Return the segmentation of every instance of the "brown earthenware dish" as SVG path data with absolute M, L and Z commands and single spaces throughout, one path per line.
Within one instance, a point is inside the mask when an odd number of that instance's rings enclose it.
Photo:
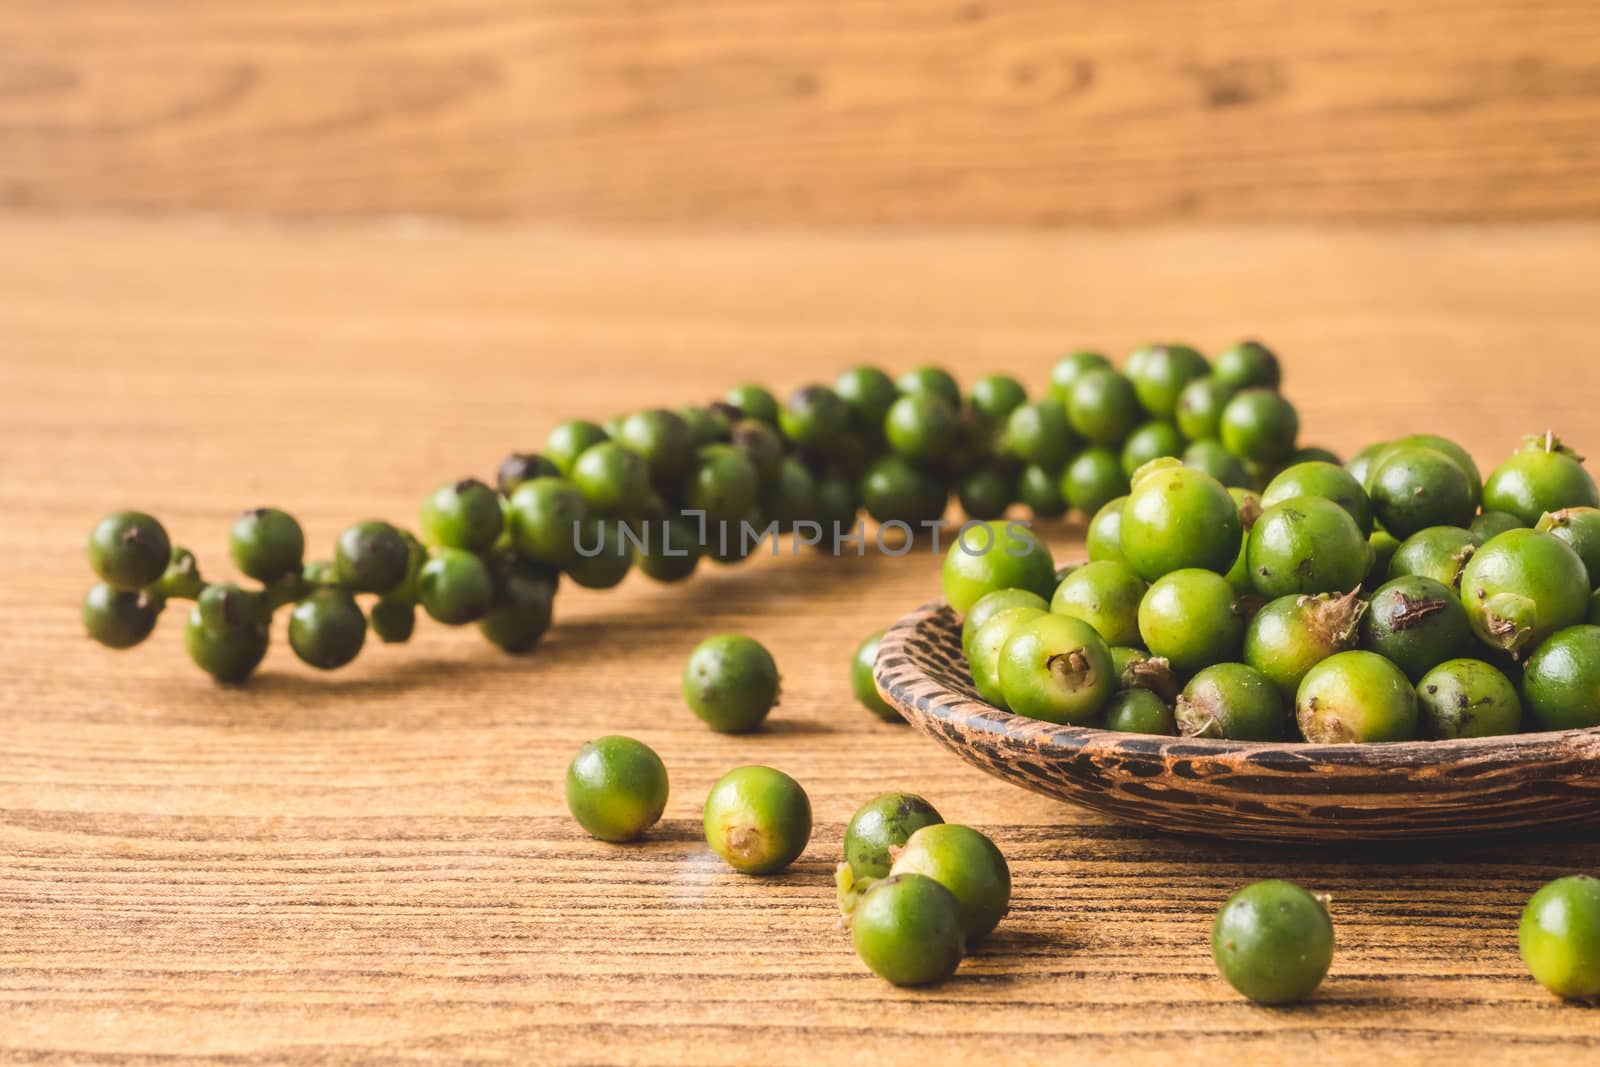
M 1130 734 L 1047 723 L 1002 711 L 977 696 L 961 647 L 959 617 L 940 601 L 902 618 L 881 641 L 874 674 L 880 690 L 909 722 L 976 767 L 1026 788 L 1160 829 L 1235 839 L 1299 841 L 1426 839 L 1600 823 L 1600 729 L 1524 734 L 1498 738 L 1371 744 L 1252 743 Z

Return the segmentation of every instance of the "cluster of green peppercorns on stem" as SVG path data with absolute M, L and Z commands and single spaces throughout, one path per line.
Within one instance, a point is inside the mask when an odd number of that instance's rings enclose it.
M 332 559 L 306 562 L 304 534 L 293 516 L 272 507 L 248 511 L 234 523 L 229 549 L 240 572 L 260 587 L 205 582 L 190 551 L 173 546 L 158 520 L 136 511 L 108 516 L 90 535 L 90 560 L 101 579 L 82 605 L 89 635 L 112 648 L 131 648 L 149 635 L 169 599 L 195 600 L 185 630 L 191 658 L 221 682 L 242 683 L 262 662 L 276 609 L 291 606 L 289 640 L 297 656 L 315 668 L 335 670 L 360 654 L 369 628 L 383 642 L 406 642 L 413 632 L 417 607 L 446 626 L 476 623 L 489 640 L 511 652 L 529 651 L 549 626 L 554 596 L 562 577 L 586 588 L 610 589 L 635 567 L 658 582 L 683 581 L 703 559 L 728 564 L 749 557 L 770 532 L 803 533 L 805 543 L 834 547 L 857 535 L 857 514 L 910 530 L 940 521 L 953 493 L 971 518 L 995 518 L 1019 501 L 1042 519 L 1074 508 L 1088 516 L 1128 488 L 1129 475 L 1152 457 L 1176 455 L 1227 480 L 1257 480 L 1293 451 L 1298 424 L 1293 408 L 1274 391 L 1280 378 L 1276 357 L 1253 341 L 1222 352 L 1213 367 L 1188 345 L 1153 345 L 1135 351 L 1120 374 L 1100 354 L 1078 351 L 1055 366 L 1047 396 L 1031 402 L 1018 380 L 998 373 L 980 378 L 966 397 L 948 371 L 925 365 L 894 379 L 875 366 L 850 368 L 830 386 L 807 385 L 782 404 L 762 386 L 741 385 L 710 405 L 641 411 L 600 424 L 574 419 L 551 430 L 542 453 L 513 453 L 500 466 L 495 489 L 471 477 L 442 486 L 423 501 L 416 535 L 385 521 L 365 520 L 339 534 Z

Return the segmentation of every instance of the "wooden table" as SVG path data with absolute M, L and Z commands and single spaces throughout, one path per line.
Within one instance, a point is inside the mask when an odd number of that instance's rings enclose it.
M 1551 876 L 1600 867 L 1595 837 L 1394 849 L 1277 849 L 1173 838 L 1112 823 L 991 781 L 907 729 L 877 723 L 850 701 L 845 664 L 859 637 L 936 594 L 934 558 L 765 559 L 665 589 L 634 577 L 612 594 L 562 593 L 558 627 L 532 658 L 505 658 L 475 636 L 425 624 L 411 647 L 373 647 L 348 671 L 316 676 L 279 645 L 248 690 L 218 690 L 187 664 L 172 617 L 145 648 L 116 655 L 82 638 L 76 602 L 89 582 L 81 538 L 103 511 L 147 507 L 220 576 L 228 522 L 242 508 L 271 502 L 299 514 L 317 547 L 359 516 L 410 519 L 423 492 L 461 474 L 487 475 L 510 447 L 535 447 L 558 418 L 704 399 L 745 378 L 789 389 L 860 360 L 1016 371 L 1036 386 L 1069 344 L 1124 350 L 1150 337 L 1186 337 L 1212 349 L 1248 331 L 1282 348 L 1309 439 L 1346 451 L 1372 438 L 1429 428 L 1458 436 L 1487 464 L 1547 425 L 1599 449 L 1600 321 L 1594 313 L 1600 226 L 1324 231 L 1294 228 L 813 236 L 781 230 L 688 236 L 668 230 L 606 232 L 13 220 L 0 223 L 0 718 L 0 1055 L 12 1060 L 357 1062 L 365 1060 L 678 1063 L 1209 1062 L 1580 1064 L 1600 1056 L 1600 1014 L 1556 1003 L 1524 974 L 1514 924 L 1526 895 Z M 838 925 L 830 880 L 845 820 L 869 796 L 903 788 L 995 836 L 1016 876 L 1012 915 L 950 983 L 926 992 L 895 991 L 863 971 Z M 1277 874 L 1332 892 L 1341 948 L 1316 1001 L 1291 1011 L 1250 1007 L 1215 977 L 1206 945 L 1211 914 L 1234 886 Z M 807 786 L 818 817 L 811 848 L 787 874 L 758 880 L 730 874 L 701 843 L 698 807 L 710 783 L 731 765 L 758 761 L 786 768 Z M 674 779 L 666 818 L 644 843 L 619 848 L 587 839 L 565 814 L 560 776 L 579 743 L 604 731 L 634 734 L 660 750 Z M 680 703 L 676 673 L 693 643 L 716 630 L 745 630 L 773 648 L 785 675 L 785 699 L 764 733 L 738 739 L 708 733 Z M 1050 532 L 1061 555 L 1077 552 L 1080 525 Z

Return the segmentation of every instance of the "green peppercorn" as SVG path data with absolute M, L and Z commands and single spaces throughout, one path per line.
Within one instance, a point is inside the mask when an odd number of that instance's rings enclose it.
M 1220 974 L 1235 990 L 1261 1004 L 1284 1004 L 1306 999 L 1321 983 L 1332 963 L 1335 939 L 1326 901 L 1287 881 L 1269 880 L 1247 886 L 1230 896 L 1217 915 L 1212 931 L 1212 953 Z
M 637 564 L 640 571 L 654 581 L 669 583 L 685 580 L 695 572 L 701 557 L 701 546 L 697 524 L 681 517 L 675 517 L 660 524 L 653 524 L 647 528 L 642 549 L 637 551 Z
M 1265 675 L 1244 663 L 1218 663 L 1201 670 L 1190 680 L 1177 700 L 1175 716 L 1178 732 L 1185 736 L 1247 741 L 1279 741 L 1289 736 L 1294 726 L 1279 688 Z
M 1410 682 L 1396 665 L 1376 653 L 1360 650 L 1340 653 L 1313 666 L 1301 682 L 1296 699 L 1296 715 L 1300 731 L 1307 741 L 1320 744 L 1352 742 L 1381 742 L 1409 740 L 1417 736 L 1419 720 L 1417 696 Z
M 488 564 L 494 588 L 492 609 L 479 621 L 479 629 L 486 639 L 507 652 L 522 653 L 531 650 L 550 627 L 555 593 L 560 576 L 553 569 L 508 555 L 495 555 Z
M 1463 569 L 1481 543 L 1472 531 L 1452 526 L 1440 526 L 1422 529 L 1408 537 L 1394 549 L 1387 567 L 1387 575 L 1391 580 L 1409 575 L 1430 578 L 1452 589 L 1458 589 Z
M 590 518 L 581 523 L 575 537 L 575 556 L 565 564 L 565 572 L 575 583 L 584 588 L 600 590 L 613 588 L 624 580 L 633 564 L 634 551 L 621 522 Z
M 1519 928 L 1519 945 L 1522 958 L 1533 977 L 1544 987 L 1561 998 L 1592 1001 L 1600 997 L 1600 879 L 1581 875 L 1558 878 L 1535 892 L 1523 911 Z
M 1481 500 L 1482 479 L 1479 469 L 1469 452 L 1453 440 L 1439 435 L 1422 433 L 1407 435 L 1389 443 L 1388 447 L 1374 457 L 1373 467 L 1377 467 L 1377 461 L 1388 457 L 1391 451 L 1406 448 L 1419 447 L 1442 453 L 1458 465 L 1467 477 L 1472 504 L 1475 511 Z
M 844 857 L 856 879 L 889 877 L 893 859 L 892 851 L 902 848 L 914 832 L 926 826 L 944 823 L 943 818 L 930 802 L 916 794 L 891 793 L 878 796 L 857 810 L 848 823 L 844 836 Z
M 1050 603 L 1051 612 L 1081 620 L 1092 625 L 1108 645 L 1131 645 L 1139 642 L 1138 609 L 1147 587 L 1145 581 L 1127 564 L 1114 561 L 1096 561 L 1077 568 L 1059 583 Z
M 1130 358 L 1126 372 L 1144 409 L 1158 419 L 1172 418 L 1182 391 L 1191 381 L 1205 378 L 1210 373 L 1210 366 L 1201 354 L 1190 346 L 1171 344 L 1149 346 L 1142 350 L 1138 359 Z
M 1482 543 L 1499 534 L 1512 529 L 1522 528 L 1526 525 L 1516 516 L 1497 511 L 1484 511 L 1474 519 L 1469 529 L 1477 543 Z
M 649 746 L 627 736 L 609 735 L 585 743 L 569 765 L 565 780 L 565 795 L 570 812 L 587 833 L 600 840 L 617 843 L 635 840 L 660 820 L 669 795 L 668 773 L 661 759 Z
M 334 577 L 338 583 L 353 592 L 387 593 L 403 582 L 408 575 L 411 553 L 409 544 L 404 534 L 389 523 L 376 520 L 367 520 L 348 527 L 339 535 L 335 548 Z
M 765 483 L 775 479 L 778 475 L 785 456 L 784 441 L 777 431 L 765 423 L 744 417 L 732 425 L 729 433 L 731 445 L 743 454 L 755 471 L 759 483 Z
M 1440 663 L 1469 654 L 1474 642 L 1465 611 L 1454 593 L 1444 585 L 1430 578 L 1407 576 L 1386 583 L 1373 594 L 1362 628 L 1362 646 L 1387 658 L 1396 664 L 1414 684 Z
M 1067 465 L 1061 476 L 1061 493 L 1074 509 L 1085 515 L 1094 515 L 1110 501 L 1129 492 L 1129 480 L 1122 468 L 1120 458 L 1110 449 L 1091 447 L 1085 449 Z
M 1228 450 L 1243 459 L 1266 463 L 1281 462 L 1294 453 L 1299 427 L 1298 415 L 1292 405 L 1277 392 L 1262 388 L 1248 388 L 1236 394 L 1223 409 L 1219 425 L 1219 437 Z
M 1541 730 L 1579 729 L 1600 726 L 1600 626 L 1582 624 L 1559 630 L 1537 645 L 1529 659 L 1523 675 L 1523 692 L 1531 718 Z
M 546 438 L 544 455 L 563 475 L 570 476 L 579 457 L 590 448 L 609 440 L 609 435 L 597 424 L 584 420 L 570 420 L 555 427 Z
M 1286 701 L 1292 702 L 1305 675 L 1316 664 L 1336 654 L 1354 649 L 1359 637 L 1360 622 L 1368 606 L 1353 592 L 1344 596 L 1291 594 L 1272 600 L 1260 609 L 1246 627 L 1242 654 L 1244 662 L 1271 680 Z
M 1008 911 L 1011 893 L 1011 878 L 1008 866 L 1001 852 L 987 836 L 969 827 L 940 822 L 917 829 L 908 839 L 891 867 L 891 876 L 922 875 L 942 884 L 957 900 L 966 941 L 969 946 L 975 945 L 991 932 Z
M 256 597 L 230 585 L 215 585 L 207 588 L 191 610 L 185 626 L 185 646 L 192 660 L 221 684 L 243 683 L 256 669 L 266 654 L 270 633 L 264 604 Z
M 1280 362 L 1274 353 L 1266 346 L 1254 340 L 1244 340 L 1218 353 L 1211 372 L 1217 380 L 1235 389 L 1261 388 L 1278 389 L 1282 378 Z
M 1086 371 L 1074 381 L 1065 401 L 1065 408 L 1072 429 L 1091 444 L 1109 446 L 1120 444 L 1145 417 L 1133 385 L 1126 377 L 1108 369 Z
M 102 581 L 116 589 L 136 591 L 161 579 L 171 559 L 172 546 L 166 530 L 155 518 L 143 513 L 129 511 L 110 515 L 95 525 L 88 538 L 88 555 L 91 566 Z
M 677 413 L 690 429 L 691 439 L 696 449 L 705 445 L 724 441 L 734 420 L 724 409 L 708 406 L 687 405 L 679 408 Z
M 683 473 L 694 459 L 697 445 L 695 431 L 678 413 L 663 409 L 651 409 L 626 416 L 620 423 L 615 438 L 617 444 L 637 454 L 645 463 L 650 474 L 656 478 L 675 479 Z
M 849 429 L 850 411 L 837 394 L 825 386 L 813 385 L 797 390 L 779 413 L 779 425 L 785 436 L 798 447 L 822 454 L 829 454 Z
M 1216 440 L 1196 440 L 1187 446 L 1181 454 L 1183 465 L 1204 472 L 1228 487 L 1244 487 L 1250 478 L 1241 462 Z
M 914 461 L 934 461 L 950 455 L 961 443 L 961 426 L 956 410 L 934 394 L 914 393 L 900 397 L 890 408 L 883 423 L 884 436 L 892 450 Z
M 488 569 L 479 557 L 461 549 L 441 548 L 435 550 L 422 568 L 418 581 L 418 595 L 421 606 L 434 619 L 447 625 L 462 625 L 482 619 L 493 607 L 494 585 Z
M 911 987 L 933 984 L 948 978 L 957 969 L 964 953 L 964 939 L 958 902 L 951 892 L 932 878 L 914 874 L 895 876 L 872 884 L 854 907 L 850 921 L 853 945 L 860 959 L 876 974 L 896 986 Z
M 1238 390 L 1214 377 L 1195 379 L 1186 384 L 1178 397 L 1174 420 L 1179 430 L 1192 441 L 1215 440 L 1219 438 L 1222 412 Z
M 122 649 L 134 647 L 144 641 L 152 632 L 165 605 L 165 597 L 147 590 L 119 590 L 101 581 L 91 587 L 82 604 L 82 618 L 88 635 L 107 648 Z
M 1367 482 L 1373 513 L 1381 525 L 1402 540 L 1423 529 L 1435 526 L 1467 526 L 1472 520 L 1476 507 L 1469 477 L 1456 461 L 1443 453 L 1432 449 L 1410 446 L 1392 447 L 1375 460 L 1369 472 Z
M 924 365 L 906 372 L 897 380 L 897 385 L 902 394 L 917 395 L 932 395 L 942 400 L 953 409 L 959 410 L 962 402 L 961 390 L 958 383 L 950 373 L 936 366 Z
M 263 593 L 246 590 L 233 583 L 216 583 L 206 587 L 195 601 L 201 623 L 214 631 L 221 632 L 236 629 L 265 629 L 271 622 L 271 608 Z
M 1370 592 L 1389 578 L 1389 570 L 1395 554 L 1400 547 L 1400 543 L 1386 531 L 1377 528 L 1368 539 L 1368 545 L 1373 562 L 1361 587 L 1363 592 Z
M 1055 470 L 1065 464 L 1080 445 L 1060 404 L 1047 400 L 1019 405 L 1007 417 L 1003 438 L 1005 449 L 1024 463 Z
M 1067 513 L 1067 498 L 1061 494 L 1061 472 L 1032 464 L 1026 464 L 1016 478 L 1016 497 L 1037 519 L 1060 518 Z
M 1121 525 L 1127 496 L 1119 496 L 1105 503 L 1093 516 L 1087 527 L 1085 538 L 1087 555 L 1090 561 L 1110 561 L 1127 562 L 1121 544 Z
M 380 599 L 372 608 L 369 614 L 369 623 L 372 631 L 383 643 L 403 643 L 410 640 L 415 628 L 416 608 L 411 603 L 386 599 Z
M 524 483 L 513 492 L 507 506 L 506 519 L 513 547 L 520 555 L 532 561 L 558 566 L 569 564 L 576 557 L 575 536 L 579 525 L 588 518 L 588 508 L 581 493 L 564 479 L 541 476 Z
M 759 507 L 754 507 L 743 517 L 708 527 L 702 551 L 705 558 L 718 565 L 732 565 L 750 558 L 773 531 L 772 525 L 767 522 Z
M 538 478 L 559 476 L 560 472 L 553 463 L 538 453 L 528 452 L 512 452 L 502 461 L 497 471 L 497 484 L 500 494 L 509 497 L 521 485 Z
M 1346 469 L 1358 483 L 1365 487 L 1368 481 L 1371 469 L 1375 462 L 1390 446 L 1390 442 L 1375 442 L 1360 449 L 1347 460 L 1344 465 Z
M 1152 690 L 1144 688 L 1129 688 L 1116 693 L 1106 707 L 1104 728 L 1112 731 L 1142 734 L 1172 736 L 1178 732 L 1172 707 Z
M 1327 448 L 1313 445 L 1300 447 L 1293 453 L 1287 462 L 1288 467 L 1304 463 L 1326 463 L 1343 468 L 1343 461 L 1338 454 Z
M 1557 631 L 1582 620 L 1588 608 L 1589 579 L 1581 558 L 1568 544 L 1551 534 L 1520 528 L 1498 535 L 1478 548 L 1466 564 L 1461 575 L 1461 599 L 1475 634 L 1488 645 L 1517 656 Z
M 842 533 L 855 525 L 860 505 L 860 497 L 855 480 L 838 471 L 830 470 L 815 480 L 815 503 L 816 511 L 812 519 L 822 527 L 825 534 L 821 543 L 827 551 L 835 547 L 835 529 Z
M 976 467 L 960 479 L 957 496 L 963 511 L 969 519 L 988 520 L 1002 517 L 1016 497 L 1015 481 L 1011 468 L 997 463 L 988 463 Z
M 779 421 L 779 406 L 772 393 L 759 385 L 745 384 L 730 389 L 724 396 L 724 400 L 739 411 L 745 417 L 756 419 L 776 427 Z
M 1002 374 L 990 374 L 982 377 L 973 383 L 968 404 L 989 426 L 1002 424 L 1012 412 L 1027 402 L 1027 394 L 1021 383 L 1011 376 Z
M 1260 596 L 1275 597 L 1296 593 L 1346 592 L 1360 586 L 1372 564 L 1372 549 L 1367 539 L 1348 512 L 1333 501 L 1318 497 L 1294 497 L 1266 509 L 1253 525 L 1248 536 L 1247 559 L 1252 582 Z
M 1023 622 L 1003 645 L 998 660 L 997 677 L 1007 708 L 1016 713 L 1051 722 L 1078 725 L 1088 723 L 1100 714 L 1119 686 L 1106 642 L 1090 625 L 1078 619 L 1055 613 Z
M 892 378 L 880 369 L 872 366 L 859 366 L 843 371 L 836 380 L 833 388 L 850 411 L 852 426 L 858 431 L 873 431 L 881 427 L 890 407 L 899 396 L 899 391 Z
M 1514 733 L 1521 729 L 1522 707 L 1516 688 L 1503 672 L 1479 659 L 1459 658 L 1443 662 L 1426 673 L 1416 685 L 1423 732 L 1430 738 L 1445 739 L 1495 736 Z
M 903 723 L 904 719 L 896 708 L 885 700 L 878 690 L 873 675 L 879 644 L 885 632 L 880 630 L 868 636 L 857 648 L 852 658 L 850 673 L 851 688 L 856 700 L 881 720 L 892 723 Z
M 1515 515 L 1525 526 L 1534 526 L 1544 513 L 1575 507 L 1600 507 L 1600 492 L 1579 459 L 1551 434 L 1531 439 L 1525 447 L 1491 472 L 1483 490 L 1483 508 Z
M 990 591 L 977 599 L 963 616 L 962 650 L 970 656 L 970 645 L 976 633 L 987 621 L 1003 611 L 1016 607 L 1034 608 L 1042 613 L 1048 611 L 1049 603 L 1035 591 L 1017 588 L 1007 588 Z
M 288 574 L 298 573 L 302 567 L 305 544 L 304 535 L 299 523 L 287 513 L 275 508 L 258 508 L 244 513 L 234 522 L 230 534 L 230 554 L 238 567 L 247 576 L 263 582 L 273 582 Z
M 780 677 L 776 664 L 769 652 L 758 642 L 744 635 L 724 634 L 705 639 L 691 652 L 682 674 L 682 689 L 685 700 L 697 716 L 714 730 L 725 733 L 744 733 L 758 728 L 780 697 Z
M 1086 350 L 1078 350 L 1069 354 L 1053 366 L 1050 377 L 1050 394 L 1060 403 L 1064 404 L 1070 393 L 1071 388 L 1078 378 L 1092 370 L 1111 370 L 1111 363 L 1102 353 Z
M 899 455 L 887 455 L 873 462 L 863 475 L 860 485 L 861 500 L 868 514 L 880 524 L 898 521 L 914 526 L 938 520 L 946 510 L 948 498 L 944 485 L 936 478 Z
M 1590 578 L 1591 589 L 1600 587 L 1600 508 L 1586 507 L 1571 507 L 1544 514 L 1534 528 L 1539 531 L 1549 533 L 1564 541 L 1575 550 L 1583 561 Z
M 424 540 L 433 545 L 479 552 L 487 550 L 498 540 L 504 529 L 504 518 L 498 493 L 476 479 L 465 479 L 441 487 L 424 499 L 419 519 L 419 529 Z
M 1372 506 L 1362 485 L 1343 467 L 1322 460 L 1293 464 L 1276 475 L 1262 493 L 1262 505 L 1268 507 L 1296 497 L 1319 497 L 1333 501 L 1349 513 L 1364 538 L 1372 531 Z
M 736 446 L 719 444 L 702 447 L 698 452 L 685 489 L 685 506 L 687 510 L 704 512 L 706 523 L 735 522 L 748 515 L 759 500 L 760 482 L 758 472 L 746 453 Z
M 785 868 L 800 856 L 811 836 L 812 811 L 809 799 L 799 783 L 779 770 L 762 766 L 744 766 L 728 772 L 713 787 L 705 803 L 703 820 L 704 836 L 711 849 L 738 872 L 754 875 L 772 874 Z
M 1157 458 L 1179 456 L 1185 451 L 1185 440 L 1174 424 L 1167 421 L 1150 421 L 1142 424 L 1134 429 L 1124 443 L 1121 455 L 1122 468 L 1129 477 L 1147 462 Z
M 962 527 L 947 552 L 942 573 L 942 585 L 945 598 L 958 613 L 965 614 L 983 594 L 1002 588 L 1023 588 L 1045 597 L 1054 591 L 1055 569 L 1048 549 L 1022 522 L 971 522 Z
M 1224 577 L 1210 570 L 1186 569 L 1172 572 L 1156 580 L 1145 595 L 1138 612 L 1139 628 L 1145 647 L 1180 671 L 1192 672 L 1236 657 L 1243 639 L 1244 621 L 1236 607 L 1235 593 Z
M 1226 573 L 1238 558 L 1244 532 L 1238 508 L 1225 486 L 1203 472 L 1180 466 L 1141 470 L 1136 477 L 1124 508 L 1120 529 L 1120 548 L 1130 567 L 1141 577 L 1151 581 L 1173 571 L 1196 568 Z
M 969 664 L 976 692 L 986 701 L 998 707 L 1010 708 L 1000 682 L 1000 660 L 1005 647 L 1016 633 L 1033 620 L 1049 617 L 1047 611 L 1029 606 L 1013 606 L 997 611 L 974 631 L 968 651 Z
M 651 494 L 650 471 L 644 459 L 638 454 L 613 441 L 606 441 L 591 447 L 578 457 L 571 470 L 572 483 L 582 495 L 591 511 L 613 516 L 639 514 L 641 503 Z
M 351 594 L 337 589 L 319 589 L 295 605 L 290 615 L 288 637 L 292 649 L 301 660 L 311 666 L 323 670 L 331 670 L 344 666 L 356 658 L 364 644 L 367 628 L 367 620 Z

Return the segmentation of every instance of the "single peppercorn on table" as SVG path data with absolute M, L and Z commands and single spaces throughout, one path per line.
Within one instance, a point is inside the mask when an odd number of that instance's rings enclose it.
M 279 647 L 247 689 L 218 689 L 191 668 L 172 613 L 137 653 L 110 653 L 82 636 L 83 530 L 114 506 L 149 509 L 221 575 L 229 524 L 247 507 L 285 507 L 321 545 L 359 515 L 411 520 L 424 493 L 464 473 L 485 477 L 564 418 L 702 401 L 745 379 L 787 391 L 869 359 L 896 371 L 936 360 L 964 381 L 1004 369 L 1038 391 L 1061 353 L 1084 344 L 1120 354 L 1153 337 L 1183 338 L 1209 351 L 1248 333 L 1279 350 L 1307 441 L 1340 450 L 1418 429 L 1454 435 L 1486 466 L 1547 425 L 1591 453 L 1600 448 L 1600 322 L 1591 309 L 1600 227 L 1323 233 L 1293 229 L 945 236 L 676 235 L 233 228 L 216 223 L 0 222 L 0 560 L 0 718 L 0 1060 L 153 1062 L 177 1056 L 304 1063 L 449 1060 L 642 1063 L 1187 1061 L 1574 1064 L 1600 1057 L 1600 1014 L 1559 1004 L 1528 977 L 1517 955 L 1517 919 L 1530 893 L 1554 876 L 1600 870 L 1595 836 L 1386 848 L 1263 848 L 1169 837 L 1114 823 L 1005 786 L 855 704 L 848 671 L 856 644 L 938 589 L 939 556 L 762 559 L 665 588 L 634 576 L 614 592 L 562 591 L 554 630 L 530 657 L 504 656 L 473 634 L 421 626 L 411 647 L 375 647 L 339 675 L 318 675 Z M 1011 912 L 949 983 L 902 992 L 867 973 L 839 925 L 832 878 L 846 820 L 868 798 L 904 789 L 996 839 L 1015 878 Z M 1252 1007 L 1215 974 L 1208 943 L 1215 910 L 1240 885 L 1277 876 L 1330 895 L 1338 945 L 1328 980 L 1309 1003 L 1285 1011 Z M 749 762 L 782 768 L 809 791 L 817 830 L 795 866 L 767 879 L 735 875 L 702 843 L 700 802 L 722 773 Z M 664 820 L 637 844 L 596 842 L 567 815 L 562 776 L 583 741 L 614 732 L 640 738 L 661 753 L 672 781 Z M 747 632 L 771 649 L 783 674 L 782 703 L 754 735 L 716 735 L 683 705 L 679 676 L 690 648 L 718 632 Z M 1081 520 L 1041 527 L 1063 562 L 1081 553 Z

